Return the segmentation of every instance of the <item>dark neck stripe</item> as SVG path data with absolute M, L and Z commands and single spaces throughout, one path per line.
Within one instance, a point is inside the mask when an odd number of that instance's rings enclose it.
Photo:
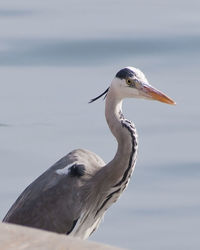
M 95 215 L 96 218 L 97 215 L 102 209 L 111 198 L 111 196 L 109 196 L 103 203 L 97 211 Z
M 132 150 L 130 155 L 128 167 L 124 173 L 124 174 L 121 180 L 115 185 L 112 187 L 117 187 L 122 185 L 122 183 L 126 181 L 127 177 L 129 172 L 132 167 L 132 166 L 135 162 L 135 159 L 133 163 L 133 158 L 134 154 L 136 151 L 135 147 L 137 146 L 137 143 L 135 135 L 133 132 L 133 131 L 130 126 L 127 125 L 126 122 L 123 122 L 122 125 L 124 127 L 130 132 L 132 144 Z
M 67 233 L 68 236 L 73 230 L 79 218 L 76 220 L 74 220 L 71 228 Z
M 107 196 L 106 199 L 97 211 L 95 215 L 96 218 L 96 215 L 101 211 L 99 210 L 103 210 L 102 209 L 106 204 L 112 197 L 114 194 L 120 192 L 121 188 L 118 189 Z
M 135 134 L 135 128 L 130 121 L 126 120 L 123 115 L 121 111 L 120 110 L 119 117 L 120 115 L 121 125 L 124 127 L 128 130 L 131 136 L 132 149 L 131 150 L 128 167 L 127 168 L 124 173 L 122 179 L 114 186 L 112 187 L 116 188 L 116 187 L 120 186 L 118 189 L 106 196 L 106 198 L 102 204 L 96 212 L 94 217 L 96 217 L 99 213 L 105 206 L 108 202 L 113 196 L 113 195 L 123 191 L 127 184 L 131 174 L 130 171 L 132 167 L 135 162 L 135 159 L 133 162 L 133 158 L 136 151 L 137 142 Z M 124 187 L 120 187 L 122 186 L 123 183 L 124 185 Z

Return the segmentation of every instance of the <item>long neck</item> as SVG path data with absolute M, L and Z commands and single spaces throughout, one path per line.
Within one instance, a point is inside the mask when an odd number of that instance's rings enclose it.
M 118 144 L 118 148 L 116 154 L 114 158 L 107 166 L 108 175 L 110 176 L 110 180 L 113 186 L 119 186 L 124 184 L 126 185 L 129 179 L 134 167 L 136 158 L 137 150 L 137 137 L 135 128 L 133 123 L 130 122 L 123 117 L 122 110 L 122 100 L 116 94 L 114 89 L 110 88 L 107 97 L 106 96 L 105 114 L 108 125 L 112 133 L 116 139 Z

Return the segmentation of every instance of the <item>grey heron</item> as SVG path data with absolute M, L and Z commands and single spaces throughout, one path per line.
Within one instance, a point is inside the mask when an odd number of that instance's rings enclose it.
M 134 124 L 128 120 L 124 118 L 122 111 L 122 102 L 124 98 L 143 98 L 151 100 L 157 100 L 169 104 L 175 104 L 175 102 L 164 94 L 151 86 L 148 82 L 145 76 L 139 69 L 132 67 L 127 67 L 120 70 L 113 79 L 108 89 L 102 94 L 90 101 L 90 103 L 105 95 L 105 115 L 107 123 L 118 144 L 117 152 L 112 160 L 107 164 L 98 156 L 94 153 L 83 149 L 78 149 L 71 152 L 58 161 L 35 180 L 25 189 L 12 206 L 3 220 L 5 222 L 23 225 L 69 235 L 85 239 L 91 235 L 97 228 L 106 210 L 116 201 L 127 186 L 135 166 L 137 151 L 137 134 Z

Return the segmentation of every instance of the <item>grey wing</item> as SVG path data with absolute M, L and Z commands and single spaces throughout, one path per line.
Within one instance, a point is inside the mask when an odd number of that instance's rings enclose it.
M 89 151 L 79 149 L 71 152 L 56 163 L 40 176 L 26 188 L 13 205 L 8 212 L 3 221 L 43 229 L 60 233 L 65 233 L 69 234 L 73 229 L 77 221 L 81 215 L 85 200 L 82 196 L 81 190 L 83 186 L 88 180 L 92 178 L 99 169 L 104 166 L 104 162 L 95 154 Z

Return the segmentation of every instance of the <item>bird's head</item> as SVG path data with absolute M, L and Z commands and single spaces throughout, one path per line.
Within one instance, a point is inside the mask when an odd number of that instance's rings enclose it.
M 169 104 L 175 104 L 175 102 L 170 98 L 155 88 L 151 86 L 143 73 L 139 69 L 132 67 L 127 67 L 122 69 L 121 69 L 116 75 L 112 81 L 110 87 L 102 94 L 96 98 L 92 99 L 91 102 L 96 100 L 107 93 L 109 89 L 109 88 L 113 90 L 118 97 L 119 99 L 130 98 L 143 98 L 153 100 L 155 100 Z

